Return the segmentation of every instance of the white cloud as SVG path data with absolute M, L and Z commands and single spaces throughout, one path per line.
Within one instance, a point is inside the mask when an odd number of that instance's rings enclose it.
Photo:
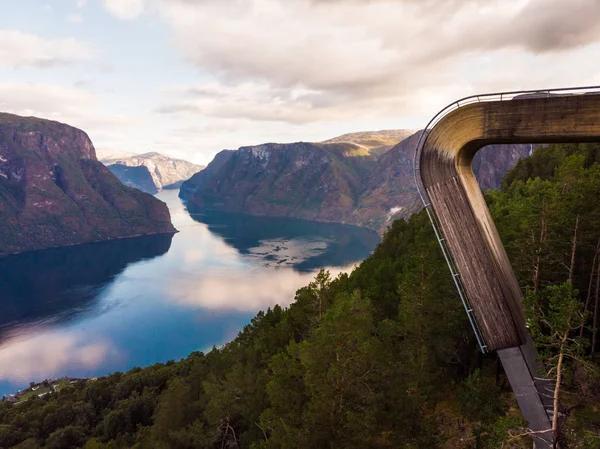
M 0 30 L 0 67 L 16 68 L 29 66 L 39 68 L 66 65 L 76 62 L 93 59 L 94 53 L 87 44 L 72 38 L 45 38 L 15 30 Z
M 0 111 L 25 116 L 34 116 L 59 121 L 82 129 L 88 133 L 94 143 L 117 140 L 134 126 L 138 124 L 135 117 L 114 113 L 105 113 L 101 95 L 80 88 L 41 83 L 11 82 L 13 83 L 0 83 Z
M 299 124 L 317 120 L 327 118 L 329 107 L 338 105 L 333 97 L 326 98 L 317 92 L 303 89 L 289 89 L 273 87 L 263 83 L 248 82 L 244 83 L 227 85 L 222 83 L 215 82 L 165 91 L 165 103 L 159 107 L 158 112 L 170 114 L 199 114 L 207 116 L 222 118 L 242 118 L 259 121 L 280 121 Z M 320 102 L 319 107 L 315 107 L 315 102 Z M 338 119 L 344 118 L 338 115 Z
M 600 3 L 596 0 L 503 0 L 102 0 L 97 3 L 119 19 L 147 18 L 141 27 L 124 27 L 123 38 L 132 49 L 133 60 L 99 42 L 95 48 L 104 61 L 85 61 L 95 56 L 85 40 L 43 38 L 30 34 L 25 23 L 19 31 L 0 31 L 0 68 L 63 66 L 65 86 L 80 80 L 89 82 L 79 88 L 98 89 L 86 106 L 68 106 L 57 96 L 35 107 L 41 100 L 28 98 L 39 91 L 19 90 L 23 98 L 0 99 L 13 110 L 43 112 L 85 129 L 99 145 L 139 151 L 155 150 L 205 163 L 218 150 L 269 141 L 317 140 L 353 130 L 423 126 L 431 115 L 454 99 L 480 92 L 600 83 L 596 62 L 600 49 Z M 46 71 L 5 71 L 6 81 L 49 80 Z M 160 40 L 165 35 L 155 19 L 166 22 L 174 52 L 166 51 Z M 71 0 L 72 13 L 83 13 L 88 0 Z M 124 134 L 122 124 L 132 121 L 121 112 L 136 115 L 138 122 Z M 52 14 L 58 28 L 66 15 Z M 86 27 L 78 27 L 86 39 Z M 77 100 L 66 95 L 67 104 Z M 86 23 L 95 18 L 85 14 Z
M 82 344 L 78 341 L 86 339 L 63 333 L 39 333 L 26 336 L 20 335 L 13 340 L 9 339 L 0 345 L 0 379 L 18 382 L 28 382 L 32 380 L 40 380 L 55 376 L 67 375 L 69 369 L 92 369 L 98 367 L 105 359 L 111 350 L 107 342 L 88 342 Z
M 109 13 L 122 20 L 131 20 L 136 18 L 144 12 L 145 8 L 145 0 L 103 0 L 103 6 Z
M 10 83 L 0 83 L 0 110 L 21 115 L 34 115 L 43 117 L 56 116 L 70 116 L 77 115 L 86 109 L 93 107 L 97 97 L 86 90 L 42 83 L 8 82 Z
M 320 121 L 349 120 L 431 113 L 454 97 L 489 90 L 507 90 L 569 84 L 584 84 L 597 79 L 592 51 L 600 40 L 600 3 L 595 0 L 575 0 L 569 3 L 546 0 L 491 2 L 486 0 L 440 1 L 383 0 L 367 2 L 351 0 L 269 0 L 223 1 L 156 0 L 159 12 L 172 27 L 174 43 L 187 62 L 213 77 L 213 81 L 182 88 L 160 106 L 160 112 L 224 118 L 247 118 L 257 121 L 278 121 L 296 124 Z M 567 57 L 578 69 L 569 73 L 561 68 Z
M 72 23 L 83 23 L 84 21 L 84 19 L 82 15 L 77 13 L 73 13 L 75 14 L 70 14 L 67 16 L 67 20 Z

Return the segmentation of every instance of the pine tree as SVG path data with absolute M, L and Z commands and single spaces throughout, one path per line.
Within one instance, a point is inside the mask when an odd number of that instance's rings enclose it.
M 584 339 L 574 335 L 584 317 L 582 304 L 577 298 L 577 291 L 573 289 L 572 284 L 568 281 L 560 285 L 549 286 L 540 292 L 528 291 L 525 301 L 528 325 L 533 338 L 539 350 L 540 357 L 547 370 L 547 376 L 554 379 L 555 385 L 553 397 L 553 404 L 552 431 L 554 435 L 554 441 L 558 442 L 561 436 L 559 426 L 560 404 L 565 373 L 569 370 L 573 370 L 576 365 L 589 369 L 593 366 L 583 358 L 584 350 L 586 343 Z

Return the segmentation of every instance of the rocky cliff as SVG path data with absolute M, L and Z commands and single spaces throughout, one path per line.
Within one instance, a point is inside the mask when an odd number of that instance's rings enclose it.
M 159 191 L 163 189 L 179 189 L 182 183 L 204 168 L 204 167 L 184 160 L 172 158 L 159 153 L 153 152 L 136 155 L 132 155 L 125 157 L 115 157 L 114 154 L 102 152 L 99 157 L 101 162 L 108 166 L 116 164 L 132 167 L 138 167 L 143 166 L 147 168 L 152 178 L 155 188 Z M 133 172 L 121 172 L 121 175 L 117 175 L 125 185 L 135 184 L 137 182 L 127 175 L 138 174 Z
M 356 133 L 318 143 L 267 144 L 219 153 L 207 168 L 183 184 L 180 194 L 192 207 L 262 215 L 286 216 L 359 225 L 383 232 L 393 219 L 407 217 L 421 208 L 413 178 L 413 166 L 414 150 L 420 134 L 415 132 L 386 151 L 367 133 Z M 504 151 L 481 150 L 473 164 L 483 190 L 498 187 L 502 175 L 521 158 L 529 154 L 529 145 L 507 145 Z M 400 129 L 396 135 L 400 140 L 406 131 Z
M 537 145 L 523 144 L 513 144 L 509 145 L 490 145 L 484 148 L 476 154 L 472 164 L 474 172 L 476 173 L 479 184 L 484 191 L 494 188 L 499 188 L 504 175 L 510 168 L 514 167 L 519 160 L 530 155 Z
M 180 195 L 198 207 L 262 215 L 286 216 L 325 221 L 342 221 L 348 211 L 352 209 L 360 192 L 362 180 L 376 166 L 376 158 L 349 144 L 316 144 L 300 142 L 292 144 L 267 144 L 251 147 L 243 147 L 234 152 L 221 154 L 218 169 L 209 164 L 206 170 L 183 184 Z
M 164 203 L 147 194 L 125 186 L 102 164 L 96 158 L 95 150 L 89 138 L 83 131 L 58 122 L 0 113 L 0 256 L 16 253 L 47 248 L 145 235 L 175 232 L 168 209 Z

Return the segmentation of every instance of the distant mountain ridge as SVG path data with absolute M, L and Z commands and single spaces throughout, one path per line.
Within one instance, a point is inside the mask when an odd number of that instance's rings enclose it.
M 176 189 L 180 187 L 183 182 L 205 167 L 184 160 L 173 158 L 154 152 L 150 152 L 142 154 L 132 154 L 128 156 L 121 156 L 108 152 L 101 154 L 100 160 L 125 184 L 134 186 L 139 184 L 139 179 L 131 178 L 130 176 L 140 176 L 140 171 L 125 171 L 118 168 L 113 171 L 114 165 L 118 165 L 132 167 L 138 167 L 143 166 L 147 168 L 157 192 L 163 189 Z M 148 188 L 143 191 L 151 192 L 152 188 Z
M 382 233 L 394 219 L 407 217 L 421 208 L 413 176 L 414 150 L 421 132 L 411 134 L 406 130 L 388 130 L 377 132 L 352 133 L 319 143 L 300 142 L 288 144 L 271 143 L 220 152 L 205 170 L 183 183 L 180 194 L 191 209 L 209 209 L 260 215 L 283 216 L 351 224 L 368 227 Z M 487 148 L 478 153 L 473 165 L 483 190 L 498 187 L 503 174 L 529 153 L 530 145 L 507 145 L 502 152 Z M 389 149 L 384 149 L 394 137 L 400 140 Z
M 369 131 L 349 133 L 321 142 L 322 144 L 337 143 L 350 143 L 363 148 L 369 152 L 369 154 L 377 156 L 384 154 L 392 148 L 399 142 L 414 134 L 418 130 L 400 129 L 398 130 L 391 130 Z
M 169 210 L 165 204 L 150 195 L 125 186 L 102 164 L 97 160 L 94 146 L 85 132 L 62 123 L 30 117 L 22 117 L 10 114 L 0 113 L 0 257 L 15 253 L 76 244 L 117 239 L 151 234 L 172 233 L 177 232 L 171 223 Z

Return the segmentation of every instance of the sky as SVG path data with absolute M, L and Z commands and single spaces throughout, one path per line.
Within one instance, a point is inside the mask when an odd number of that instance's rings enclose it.
M 86 130 L 97 149 L 140 153 L 154 151 L 206 165 L 219 150 L 268 142 L 319 141 L 349 132 L 384 129 L 419 129 L 443 106 L 464 96 L 489 92 L 600 84 L 600 0 L 9 0 L 0 0 L 0 111 L 54 119 Z

